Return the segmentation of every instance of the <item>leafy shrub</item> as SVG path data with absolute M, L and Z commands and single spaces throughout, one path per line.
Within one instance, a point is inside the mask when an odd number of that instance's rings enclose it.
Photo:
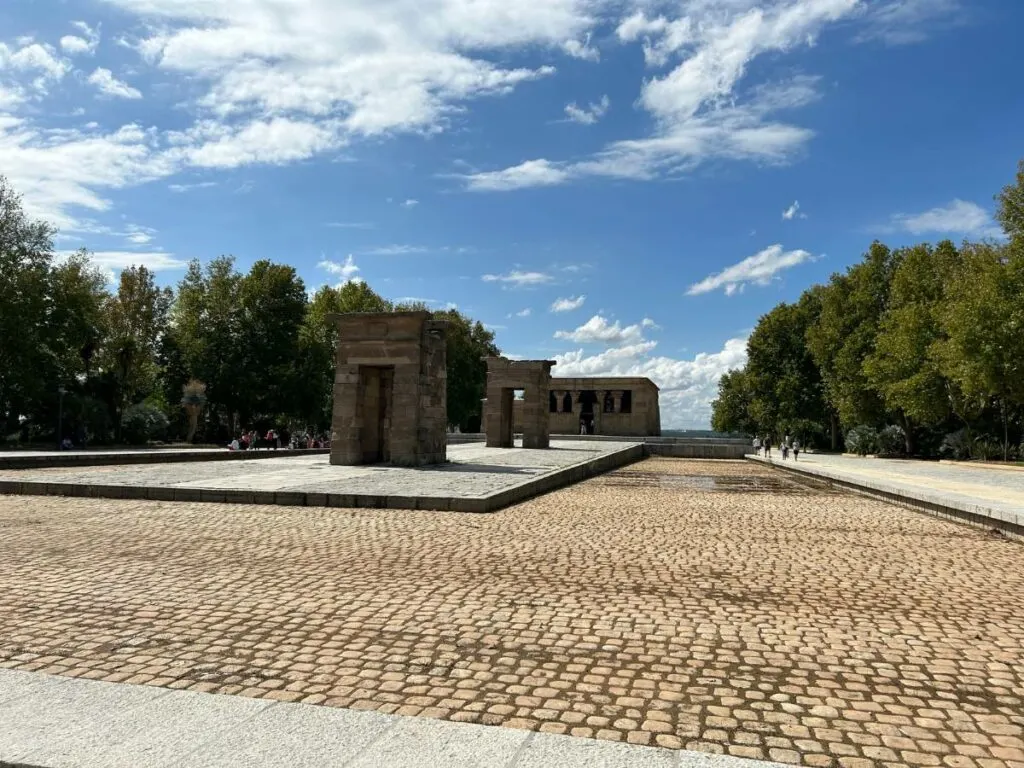
M 877 449 L 880 454 L 891 456 L 901 456 L 905 454 L 906 444 L 906 434 L 903 428 L 898 425 L 889 425 L 878 433 L 877 442 Z
M 122 424 L 122 437 L 126 443 L 134 445 L 143 445 L 150 441 L 164 439 L 169 425 L 169 421 L 161 409 L 154 405 L 147 403 L 139 403 L 125 409 Z
M 873 427 L 862 425 L 854 428 L 849 431 L 846 436 L 846 445 L 848 451 L 863 456 L 877 452 L 878 448 L 878 433 Z
M 973 455 L 973 447 L 970 435 L 967 429 L 962 429 L 955 432 L 947 434 L 943 439 L 939 449 L 939 454 L 941 458 L 949 460 L 959 460 L 957 461 L 969 460 Z
M 979 437 L 975 440 L 974 449 L 974 456 L 983 461 L 987 461 L 991 459 L 1001 459 L 1003 455 L 1003 448 L 1001 443 L 989 436 L 985 435 Z

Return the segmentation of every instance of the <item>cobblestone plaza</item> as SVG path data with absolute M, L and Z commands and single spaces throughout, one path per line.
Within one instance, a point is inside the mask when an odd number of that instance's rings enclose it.
M 817 766 L 931 765 L 1024 768 L 1024 550 L 1019 542 L 787 476 L 751 463 L 650 459 L 492 515 L 382 510 L 271 507 L 42 497 L 0 497 L 0 593 L 5 597 L 0 666 L 87 678 L 447 719 Z

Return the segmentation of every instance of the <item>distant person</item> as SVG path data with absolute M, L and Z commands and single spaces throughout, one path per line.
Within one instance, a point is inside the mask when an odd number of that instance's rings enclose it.
M 759 437 L 755 436 L 753 440 L 753 447 L 755 455 L 760 455 L 761 445 L 761 441 Z
M 792 447 L 793 453 L 794 461 L 798 461 L 798 458 L 800 450 L 800 443 L 798 439 L 794 439 Z
M 765 453 L 765 457 L 771 459 L 771 450 L 772 444 L 770 436 L 766 436 L 763 442 L 763 445 Z
M 782 457 L 784 461 L 788 460 L 789 448 L 789 444 L 787 439 L 781 445 Z
M 228 446 L 228 449 L 232 451 L 237 451 L 241 449 L 241 445 L 238 438 L 234 438 Z

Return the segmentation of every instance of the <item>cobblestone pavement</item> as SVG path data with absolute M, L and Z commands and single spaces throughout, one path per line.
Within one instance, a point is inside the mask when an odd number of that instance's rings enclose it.
M 0 497 L 0 593 L 3 597 L 0 667 L 475 722 L 820 766 L 1024 767 L 1024 548 L 1022 544 L 851 494 L 823 490 L 749 463 L 652 459 L 493 515 Z

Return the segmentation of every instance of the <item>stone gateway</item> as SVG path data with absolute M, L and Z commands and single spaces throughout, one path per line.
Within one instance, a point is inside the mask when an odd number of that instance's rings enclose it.
M 387 463 L 400 466 L 417 466 L 444 463 L 446 459 L 446 322 L 432 319 L 429 312 L 400 312 L 396 313 L 355 313 L 331 315 L 338 330 L 330 463 L 336 465 Z
M 513 447 L 514 413 L 521 408 L 523 448 L 546 449 L 550 445 L 549 411 L 548 405 L 552 367 L 556 362 L 543 360 L 513 361 L 503 357 L 488 357 L 487 362 L 487 397 L 484 403 L 484 427 L 487 447 Z M 515 401 L 516 390 L 522 390 L 524 394 L 522 401 Z

